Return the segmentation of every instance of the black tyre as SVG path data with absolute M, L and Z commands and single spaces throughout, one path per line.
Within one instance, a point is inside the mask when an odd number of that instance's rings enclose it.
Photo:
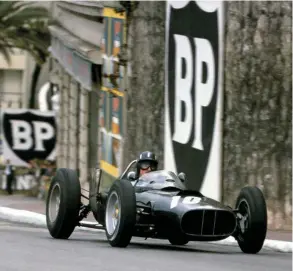
M 136 201 L 134 188 L 130 182 L 126 180 L 116 180 L 113 184 L 109 192 L 106 205 L 105 220 L 105 229 L 107 238 L 112 247 L 126 247 L 130 243 L 136 221 Z
M 98 168 L 97 168 L 91 171 L 91 178 L 89 184 L 90 188 L 89 199 L 90 208 L 92 212 L 94 217 L 98 223 L 104 225 L 105 211 L 104 212 L 105 206 L 105 204 L 98 201 L 98 196 L 96 195 L 100 194 L 99 187 L 100 187 L 100 183 L 102 176 L 102 170 Z
M 190 241 L 187 238 L 181 235 L 178 235 L 174 236 L 176 235 L 172 236 L 171 238 L 171 235 L 168 239 L 170 243 L 170 244 L 175 245 L 182 246 L 180 245 L 185 245 Z
M 242 219 L 240 219 L 239 224 L 240 231 L 238 236 L 236 238 L 240 248 L 244 253 L 248 253 L 255 254 L 259 252 L 262 248 L 266 237 L 267 229 L 267 212 L 266 203 L 263 194 L 260 189 L 256 187 L 245 187 L 241 190 L 236 202 L 236 208 L 239 209 L 239 213 L 242 215 Z
M 46 203 L 46 219 L 47 227 L 52 237 L 59 239 L 68 239 L 74 230 L 76 226 L 80 208 L 81 198 L 81 189 L 79 179 L 76 172 L 74 170 L 63 168 L 57 169 L 57 171 L 51 182 Z

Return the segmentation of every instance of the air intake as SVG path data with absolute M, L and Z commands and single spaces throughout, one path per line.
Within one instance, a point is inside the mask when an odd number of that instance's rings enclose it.
M 235 215 L 231 212 L 223 210 L 192 210 L 184 214 L 181 221 L 181 227 L 183 231 L 187 234 L 191 235 L 206 236 L 221 236 L 230 235 L 234 232 L 236 225 L 236 219 Z

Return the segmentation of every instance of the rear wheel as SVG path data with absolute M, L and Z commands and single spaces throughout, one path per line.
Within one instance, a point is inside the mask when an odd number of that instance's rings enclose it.
M 266 203 L 263 194 L 259 188 L 255 187 L 244 187 L 241 191 L 237 199 L 236 203 L 236 207 L 239 211 L 240 218 L 239 221 L 239 234 L 235 237 L 238 243 L 240 248 L 244 253 L 248 253 L 255 254 L 261 250 L 266 237 L 267 229 L 267 214 Z
M 47 227 L 52 237 L 59 239 L 68 239 L 74 230 L 76 226 L 80 208 L 81 192 L 80 184 L 78 176 L 74 170 L 63 168 L 57 169 L 57 171 L 51 182 L 46 203 L 46 219 Z
M 106 235 L 109 242 L 113 247 L 126 247 L 130 243 L 136 221 L 136 204 L 135 193 L 134 189 L 132 185 L 129 181 L 121 179 L 114 182 L 109 192 L 106 205 L 105 220 L 105 225 Z

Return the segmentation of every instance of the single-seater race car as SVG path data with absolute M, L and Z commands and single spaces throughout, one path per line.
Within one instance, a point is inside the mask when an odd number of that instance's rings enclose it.
M 90 182 L 89 197 L 82 194 L 79 178 L 74 170 L 63 168 L 58 169 L 50 184 L 46 205 L 46 217 L 47 227 L 52 237 L 59 239 L 68 239 L 77 226 L 94 228 L 105 230 L 108 242 L 114 247 L 125 247 L 129 245 L 133 236 L 147 238 L 153 238 L 169 240 L 172 245 L 184 245 L 191 241 L 217 241 L 232 236 L 236 239 L 243 253 L 258 253 L 262 248 L 267 232 L 267 212 L 265 200 L 260 188 L 249 186 L 242 188 L 236 201 L 235 208 L 230 207 L 203 195 L 198 191 L 190 191 L 185 187 L 186 178 L 184 173 L 176 174 L 170 171 L 164 170 L 153 171 L 136 178 L 136 173 L 129 169 L 138 162 L 134 160 L 128 166 L 123 173 L 111 186 L 107 192 L 101 192 L 100 186 L 102 174 L 101 169 L 96 169 L 94 176 Z M 93 213 L 97 223 L 90 223 L 82 220 L 88 216 L 89 212 Z M 81 197 L 88 199 L 88 205 L 82 204 Z

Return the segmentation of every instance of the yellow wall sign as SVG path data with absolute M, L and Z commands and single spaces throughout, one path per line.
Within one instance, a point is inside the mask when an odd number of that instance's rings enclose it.
M 114 177 L 118 177 L 120 169 L 120 166 L 123 134 L 124 130 L 123 123 L 123 108 L 124 86 L 123 82 L 124 76 L 124 68 L 119 66 L 119 54 L 122 46 L 125 41 L 125 13 L 118 13 L 112 8 L 104 8 L 103 14 L 104 18 L 105 29 L 101 47 L 103 54 L 103 60 L 102 83 L 100 99 L 100 109 L 99 126 L 101 142 L 101 147 L 99 151 L 99 156 L 101 168 L 103 170 Z

